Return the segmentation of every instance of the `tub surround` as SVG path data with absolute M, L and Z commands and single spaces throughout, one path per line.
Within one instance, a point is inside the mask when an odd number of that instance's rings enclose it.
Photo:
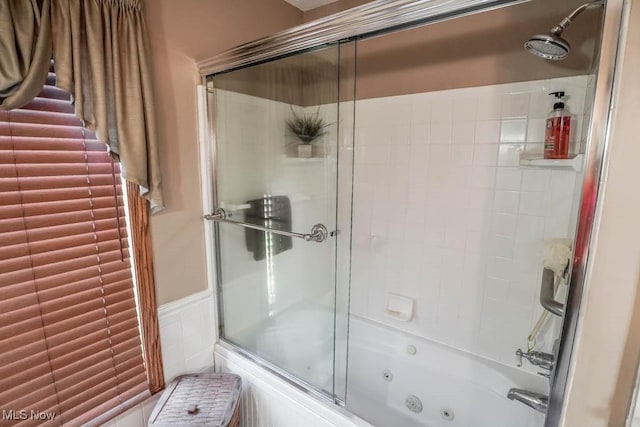
M 568 168 L 520 167 L 519 154 L 542 153 L 546 116 L 551 108 L 549 92 L 563 88 L 569 95 L 568 105 L 575 118 L 573 139 L 576 152 L 581 149 L 584 98 L 588 82 L 587 76 L 574 77 L 371 99 L 356 102 L 356 129 L 353 214 L 354 218 L 350 307 L 353 314 L 511 366 L 515 365 L 515 349 L 526 348 L 529 333 L 542 311 L 538 299 L 542 268 L 542 244 L 545 239 L 573 237 L 581 174 Z M 416 314 L 410 322 L 395 320 L 384 313 L 389 293 L 414 298 Z M 558 321 L 552 317 L 538 340 L 538 349 L 550 352 Z

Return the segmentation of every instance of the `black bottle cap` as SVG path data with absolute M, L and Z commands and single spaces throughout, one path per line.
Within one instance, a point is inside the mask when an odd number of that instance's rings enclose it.
M 555 110 L 559 110 L 564 109 L 565 105 L 564 102 L 555 102 L 553 108 Z

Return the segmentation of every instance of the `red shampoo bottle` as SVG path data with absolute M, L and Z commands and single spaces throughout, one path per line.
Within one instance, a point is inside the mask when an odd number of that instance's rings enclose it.
M 569 155 L 570 138 L 572 121 L 570 113 L 565 108 L 565 103 L 563 99 L 565 95 L 563 91 L 549 93 L 556 98 L 552 111 L 546 121 L 546 126 L 544 148 L 544 159 L 567 159 Z

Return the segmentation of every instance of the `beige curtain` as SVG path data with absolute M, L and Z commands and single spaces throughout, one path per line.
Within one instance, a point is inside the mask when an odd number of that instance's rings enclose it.
M 38 2 L 34 0 L 0 0 L 0 108 L 5 109 L 19 108 L 30 102 L 41 90 L 46 80 L 47 74 L 50 67 L 51 55 L 50 20 L 50 0 L 45 0 Z
M 146 25 L 142 8 L 142 0 L 51 0 L 51 22 L 55 65 L 57 76 L 57 86 L 70 92 L 74 97 L 76 112 L 88 128 L 96 130 L 100 139 L 108 143 L 114 156 L 119 157 L 123 170 L 123 175 L 127 180 L 140 186 L 140 194 L 150 201 L 152 213 L 164 208 L 162 195 L 150 67 L 149 48 Z

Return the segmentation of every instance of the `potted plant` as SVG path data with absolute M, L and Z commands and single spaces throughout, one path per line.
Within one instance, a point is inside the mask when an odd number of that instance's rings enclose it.
M 328 125 L 319 115 L 319 108 L 315 113 L 308 115 L 304 113 L 300 114 L 296 113 L 292 107 L 292 117 L 286 120 L 286 124 L 290 132 L 296 136 L 298 140 L 298 157 L 308 158 L 312 157 L 312 142 L 326 133 L 326 129 Z

